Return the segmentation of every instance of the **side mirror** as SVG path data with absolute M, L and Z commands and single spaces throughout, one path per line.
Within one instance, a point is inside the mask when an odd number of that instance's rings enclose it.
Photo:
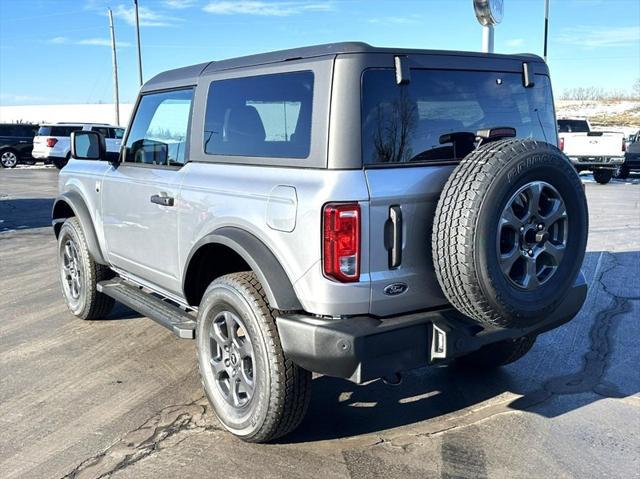
M 90 160 L 107 160 L 106 143 L 103 135 L 98 132 L 90 131 L 73 131 L 70 138 L 71 144 L 71 155 L 73 159 Z

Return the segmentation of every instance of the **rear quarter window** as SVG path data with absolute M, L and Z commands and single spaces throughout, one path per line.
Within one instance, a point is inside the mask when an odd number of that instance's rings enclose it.
M 215 81 L 210 84 L 207 101 L 204 131 L 204 150 L 206 154 L 254 157 L 307 158 L 310 150 L 314 75 L 309 71 L 287 73 L 274 74 Z

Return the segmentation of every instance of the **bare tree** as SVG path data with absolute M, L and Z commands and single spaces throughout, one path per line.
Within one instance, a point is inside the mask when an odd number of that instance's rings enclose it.
M 377 121 L 373 139 L 376 153 L 376 162 L 393 163 L 408 161 L 412 156 L 412 151 L 410 140 L 417 127 L 418 112 L 415 103 L 409 98 L 405 88 L 400 88 L 400 98 L 395 100 L 389 105 L 378 105 L 377 110 Z

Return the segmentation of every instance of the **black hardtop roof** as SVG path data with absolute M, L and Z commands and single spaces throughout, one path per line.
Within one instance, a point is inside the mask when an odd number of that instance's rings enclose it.
M 433 55 L 456 56 L 510 58 L 525 61 L 544 62 L 539 56 L 530 54 L 490 54 L 475 52 L 417 49 L 375 47 L 363 42 L 342 42 L 336 43 L 317 45 L 258 54 L 199 64 L 166 71 L 155 76 L 143 85 L 142 91 L 153 90 L 160 88 L 169 88 L 173 86 L 195 84 L 198 78 L 203 74 L 239 68 L 270 64 L 294 60 L 344 54 L 371 53 L 379 53 L 403 55 Z

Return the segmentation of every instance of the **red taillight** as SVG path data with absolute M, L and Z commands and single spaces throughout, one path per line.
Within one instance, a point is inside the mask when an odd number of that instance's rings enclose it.
M 47 138 L 46 143 L 48 148 L 49 147 L 54 147 L 58 141 L 56 138 Z
M 323 265 L 325 275 L 343 282 L 353 282 L 359 280 L 360 270 L 360 206 L 356 204 L 328 204 L 324 207 L 323 218 Z
M 561 151 L 564 151 L 565 142 L 564 138 L 561 137 L 559 140 L 559 147 Z

